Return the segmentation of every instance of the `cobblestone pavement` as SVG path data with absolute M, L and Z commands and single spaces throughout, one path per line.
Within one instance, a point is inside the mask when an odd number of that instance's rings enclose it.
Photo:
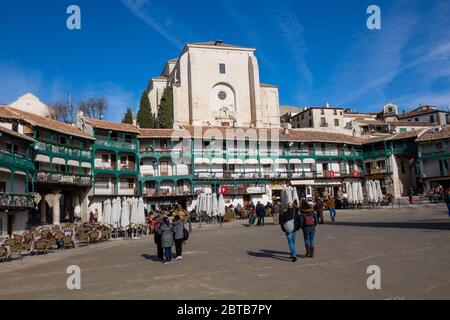
M 236 221 L 222 226 L 194 227 L 190 238 L 184 249 L 183 260 L 164 265 L 157 261 L 155 246 L 151 237 L 140 240 L 111 241 L 107 243 L 35 257 L 0 264 L 0 299 L 358 299 L 407 299 L 450 298 L 450 220 L 445 207 L 441 205 L 350 211 L 338 211 L 336 224 L 327 224 L 317 227 L 316 257 L 312 259 L 300 259 L 295 263 L 290 262 L 286 238 L 278 226 L 274 226 L 270 219 L 265 227 L 247 226 L 245 221 Z M 78 265 L 81 269 L 81 290 L 68 290 L 66 286 L 67 275 L 66 270 L 69 265 Z M 381 269 L 381 290 L 368 290 L 366 283 L 369 276 L 366 272 L 369 265 L 378 265 Z M 297 248 L 300 255 L 304 254 L 302 235 L 298 233 Z

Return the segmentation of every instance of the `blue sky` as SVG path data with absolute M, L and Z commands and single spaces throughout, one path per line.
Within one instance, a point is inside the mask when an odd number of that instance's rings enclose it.
M 127 106 L 137 110 L 140 96 L 151 77 L 159 75 L 166 60 L 178 56 L 184 43 L 221 39 L 228 43 L 258 48 L 256 54 L 259 60 L 261 82 L 279 85 L 281 104 L 304 106 L 329 104 L 350 107 L 359 111 L 376 111 L 389 101 L 399 104 L 400 110 L 413 108 L 421 104 L 432 104 L 446 109 L 450 104 L 450 0 L 397 1 L 365 0 L 317 1 L 221 0 L 164 1 L 148 0 L 52 0 L 0 0 L 0 102 L 8 103 L 29 90 L 48 103 L 58 99 L 65 99 L 69 91 L 75 101 L 92 96 L 106 96 L 110 106 L 107 117 L 113 120 L 120 120 Z M 66 9 L 71 4 L 79 4 L 82 14 L 82 30 L 71 31 L 66 28 Z M 368 30 L 366 9 L 371 4 L 377 4 L 381 8 L 382 30 Z

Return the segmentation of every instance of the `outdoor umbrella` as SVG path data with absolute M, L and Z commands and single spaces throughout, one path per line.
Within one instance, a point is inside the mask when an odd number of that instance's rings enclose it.
M 103 219 L 102 224 L 107 225 L 109 225 L 110 224 L 111 214 L 110 200 L 108 198 L 103 204 L 104 209 L 103 214 Z
M 131 198 L 133 199 L 130 199 L 131 208 L 130 223 L 132 225 L 137 225 L 139 224 L 138 215 L 138 200 L 135 198 Z
M 347 195 L 348 193 L 348 201 L 350 204 L 353 203 L 353 197 L 352 186 L 351 182 L 348 182 Z
M 209 216 L 211 216 L 212 212 L 212 195 L 210 194 L 206 196 L 206 214 Z
M 354 204 L 358 203 L 358 189 L 357 182 L 352 182 L 352 200 Z
M 129 226 L 130 222 L 130 209 L 128 200 L 125 197 L 122 202 L 121 214 L 120 221 L 120 226 L 123 228 L 125 228 Z
M 374 181 L 372 180 L 370 180 L 371 187 L 373 198 L 373 200 L 376 204 L 379 200 L 378 199 L 378 195 L 376 189 L 376 185 Z
M 212 200 L 211 198 L 212 204 L 211 203 L 212 210 L 211 208 L 212 214 L 213 216 L 217 216 L 218 214 L 218 199 L 216 193 L 213 193 L 212 196 Z
M 365 186 L 366 191 L 367 195 L 368 202 L 372 202 L 373 201 L 373 197 L 371 191 L 371 187 L 370 182 L 371 181 L 367 180 Z
M 141 225 L 145 225 L 146 223 L 145 211 L 144 206 L 144 201 L 142 197 L 141 196 L 138 200 L 138 224 Z
M 220 217 L 221 215 L 221 217 L 225 215 L 225 204 L 223 194 L 220 194 L 218 202 L 218 213 Z
M 379 200 L 380 202 L 383 198 L 383 194 L 381 189 L 381 185 L 379 180 L 376 180 L 375 182 L 378 195 Z
M 358 201 L 359 203 L 363 203 L 364 199 L 362 184 L 361 182 L 357 182 L 358 186 Z

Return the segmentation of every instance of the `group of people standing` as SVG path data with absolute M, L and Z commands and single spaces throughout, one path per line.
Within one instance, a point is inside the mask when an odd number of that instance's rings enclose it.
M 184 225 L 184 221 L 179 215 L 175 215 L 171 222 L 168 216 L 159 215 L 155 218 L 156 222 L 154 228 L 154 240 L 157 247 L 157 254 L 159 259 L 165 264 L 171 263 L 173 258 L 172 247 L 175 246 L 176 254 L 174 260 L 182 260 L 182 253 L 183 245 L 187 239 L 189 234 Z

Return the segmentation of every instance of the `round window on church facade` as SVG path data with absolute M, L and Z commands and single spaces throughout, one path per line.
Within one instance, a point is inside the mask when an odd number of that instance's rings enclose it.
M 218 98 L 221 100 L 225 100 L 227 97 L 226 93 L 224 91 L 220 91 L 218 94 Z

